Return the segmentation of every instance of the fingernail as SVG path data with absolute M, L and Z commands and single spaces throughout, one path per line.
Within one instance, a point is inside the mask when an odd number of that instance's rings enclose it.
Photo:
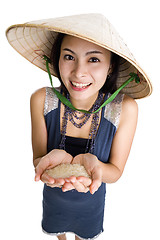
M 95 189 L 94 187 L 91 192 L 93 194 L 97 191 L 96 187 Z
M 34 179 L 35 181 L 39 181 L 39 179 L 36 175 Z
M 69 183 L 71 181 L 67 179 L 64 179 L 66 180 L 64 181 Z
M 76 179 L 72 179 L 71 182 L 74 183 L 76 182 Z
M 54 184 L 56 182 L 53 180 L 49 180 L 50 185 L 51 184 Z

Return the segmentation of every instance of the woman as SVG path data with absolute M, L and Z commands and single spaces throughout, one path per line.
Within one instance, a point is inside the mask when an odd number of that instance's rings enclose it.
M 109 39 L 115 30 L 110 31 L 110 35 L 105 34 L 111 26 L 105 18 L 100 15 L 88 14 L 61 18 L 40 23 L 38 32 L 43 31 L 43 44 L 45 47 L 34 50 L 35 57 L 30 61 L 44 69 L 43 60 L 40 59 L 41 65 L 36 63 L 37 59 L 45 53 L 50 56 L 52 74 L 58 77 L 61 82 L 61 87 L 57 90 L 70 101 L 76 109 L 82 109 L 90 112 L 93 114 L 73 110 L 60 101 L 52 88 L 43 88 L 36 91 L 31 97 L 32 140 L 33 150 L 33 160 L 36 173 L 35 180 L 44 182 L 43 203 L 43 214 L 42 227 L 44 232 L 57 235 L 58 239 L 65 240 L 67 231 L 75 233 L 75 239 L 91 239 L 97 237 L 103 230 L 104 202 L 105 204 L 106 183 L 114 183 L 121 177 L 130 151 L 136 128 L 138 113 L 138 109 L 137 104 L 133 98 L 145 96 L 151 94 L 151 85 L 148 78 L 138 65 L 133 64 L 134 59 L 124 44 L 123 51 L 127 49 L 131 61 L 122 58 L 122 54 L 115 49 L 105 43 L 105 45 L 99 40 L 95 41 L 94 36 L 90 36 L 94 32 L 96 37 L 100 33 L 103 39 L 105 35 Z M 47 174 L 45 170 L 56 166 L 62 163 L 78 163 L 84 166 L 91 178 L 83 177 L 74 177 L 54 179 Z M 129 88 L 126 92 L 133 97 L 119 93 L 114 100 L 96 112 L 115 90 L 120 78 L 125 80 L 127 74 L 131 70 L 139 74 L 141 82 L 136 92 L 137 87 L 136 83 L 131 83 Z M 33 30 L 38 27 L 34 23 L 23 26 L 23 35 L 28 26 L 29 36 Z M 53 42 L 49 41 L 49 34 L 56 33 Z M 49 29 L 49 25 L 53 28 L 61 26 L 58 32 L 63 32 L 57 34 L 57 30 Z M 35 38 L 36 45 L 39 46 L 39 40 Z M 23 38 L 29 43 L 29 37 Z M 52 46 L 49 51 L 44 49 L 48 49 L 49 44 Z M 18 42 L 23 46 L 21 41 L 22 35 Z M 88 34 L 84 31 L 89 28 Z M 48 28 L 46 33 L 43 29 Z M 95 30 L 91 29 L 94 26 Z M 95 21 L 93 25 L 93 18 Z M 47 27 L 44 28 L 45 23 Z M 118 35 L 115 36 L 119 39 Z

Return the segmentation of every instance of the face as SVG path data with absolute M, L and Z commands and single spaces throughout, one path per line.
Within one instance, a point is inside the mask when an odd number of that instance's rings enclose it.
M 105 83 L 110 66 L 110 60 L 111 56 L 111 52 L 99 46 L 89 42 L 72 36 L 66 35 L 62 42 L 60 53 L 59 66 L 59 70 L 61 78 L 70 95 L 71 100 L 79 101 L 92 99 L 96 99 L 99 91 L 104 84 Z

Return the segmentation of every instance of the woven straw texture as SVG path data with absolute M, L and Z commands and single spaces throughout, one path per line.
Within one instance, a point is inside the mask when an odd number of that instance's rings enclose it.
M 29 61 L 43 70 L 46 71 L 45 61 L 42 56 L 45 55 L 50 57 L 51 50 L 56 37 L 59 32 L 65 33 L 74 36 L 78 37 L 96 44 L 109 50 L 121 56 L 120 66 L 117 85 L 119 86 L 130 77 L 129 74 L 130 72 L 134 72 L 138 74 L 141 80 L 140 84 L 135 83 L 134 81 L 125 87 L 122 92 L 136 99 L 145 97 L 150 95 L 152 91 L 152 85 L 149 79 L 145 73 L 135 59 L 133 55 L 129 50 L 127 46 L 111 24 L 103 15 L 99 14 L 82 14 L 72 16 L 57 18 L 30 22 L 23 24 L 14 25 L 8 28 L 6 32 L 7 39 L 13 48 Z M 54 69 L 50 65 L 50 70 L 52 75 L 56 76 Z

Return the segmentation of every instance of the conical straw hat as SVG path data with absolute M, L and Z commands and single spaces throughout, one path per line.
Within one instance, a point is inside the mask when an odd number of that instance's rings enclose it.
M 141 98 L 148 96 L 152 93 L 152 85 L 149 79 L 145 73 L 137 62 L 133 55 L 130 51 L 125 43 L 111 24 L 103 15 L 99 14 L 82 14 L 80 15 L 76 15 L 64 17 L 29 22 L 22 24 L 13 25 L 7 29 L 6 34 L 8 40 L 12 47 L 23 56 L 32 63 L 45 71 L 46 71 L 45 61 L 42 56 L 45 55 L 50 57 L 52 47 L 56 37 L 58 33 L 63 33 L 78 37 L 98 45 L 107 49 L 117 54 L 121 57 L 119 72 L 117 83 L 117 87 L 118 87 L 131 76 L 128 75 L 132 72 L 134 72 L 138 74 L 140 78 L 140 84 L 135 83 L 134 81 L 129 84 L 124 88 L 122 92 L 136 99 Z M 52 75 L 56 76 L 56 75 L 52 66 L 50 66 L 50 70 Z

